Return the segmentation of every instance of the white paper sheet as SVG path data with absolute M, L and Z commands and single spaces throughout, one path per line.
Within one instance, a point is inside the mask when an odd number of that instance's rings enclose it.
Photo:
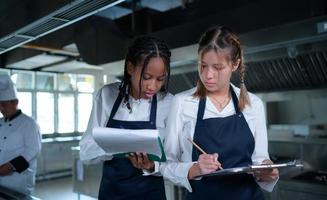
M 158 143 L 159 134 L 158 130 L 148 129 L 130 130 L 132 129 L 123 129 L 111 128 L 97 127 L 93 129 L 93 136 L 98 145 L 108 154 L 113 154 L 133 152 L 144 152 L 155 155 L 159 157 L 162 156 L 160 147 Z

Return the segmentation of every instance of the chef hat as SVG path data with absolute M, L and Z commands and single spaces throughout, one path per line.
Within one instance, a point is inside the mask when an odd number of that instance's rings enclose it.
M 1 74 L 0 75 L 0 101 L 8 101 L 17 99 L 17 92 L 16 88 L 9 75 Z

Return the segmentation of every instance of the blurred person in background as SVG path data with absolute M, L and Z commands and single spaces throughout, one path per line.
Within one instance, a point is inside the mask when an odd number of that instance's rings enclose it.
M 29 195 L 34 188 L 37 162 L 37 158 L 41 149 L 41 137 L 39 132 L 39 128 L 35 120 L 23 113 L 18 107 L 17 90 L 9 75 L 0 75 L 0 111 L 3 116 L 0 120 L 0 186 L 1 186 Z

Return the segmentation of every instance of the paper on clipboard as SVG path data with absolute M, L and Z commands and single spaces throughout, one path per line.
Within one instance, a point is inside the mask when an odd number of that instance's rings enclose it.
M 99 127 L 95 127 L 93 130 L 93 135 L 94 139 L 99 146 L 107 153 L 117 157 L 124 157 L 126 153 L 135 152 L 145 152 L 148 154 L 148 158 L 151 160 L 164 162 L 166 159 L 163 149 L 163 146 L 160 139 L 158 130 L 154 129 L 137 129 L 139 130 L 113 128 Z
M 256 171 L 257 170 L 261 170 L 278 168 L 293 167 L 303 167 L 303 165 L 301 164 L 297 164 L 296 161 L 291 161 L 291 162 L 276 164 L 258 165 L 252 165 L 244 167 L 239 167 L 224 169 L 215 171 L 211 173 L 199 175 L 194 177 L 195 178 L 207 177 L 212 176 L 216 176 L 233 175 L 245 173 L 252 173 Z

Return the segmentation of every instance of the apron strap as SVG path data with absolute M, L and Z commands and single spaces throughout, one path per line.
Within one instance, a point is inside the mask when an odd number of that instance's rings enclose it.
M 236 114 L 239 114 L 237 115 L 241 114 L 241 113 L 238 106 L 238 99 L 235 92 L 234 91 L 232 86 L 230 84 L 230 90 L 232 97 L 234 107 Z
M 112 120 L 116 113 L 118 109 L 123 98 L 123 94 L 122 96 L 120 92 L 119 92 L 117 97 L 115 101 L 112 109 L 111 112 L 108 122 L 111 120 Z
M 206 102 L 206 98 L 200 98 L 199 104 L 198 108 L 197 119 L 198 122 L 203 120 L 204 113 L 205 109 Z
M 156 122 L 157 106 L 157 95 L 155 94 L 152 99 L 151 107 L 150 116 L 150 123 L 156 127 Z

